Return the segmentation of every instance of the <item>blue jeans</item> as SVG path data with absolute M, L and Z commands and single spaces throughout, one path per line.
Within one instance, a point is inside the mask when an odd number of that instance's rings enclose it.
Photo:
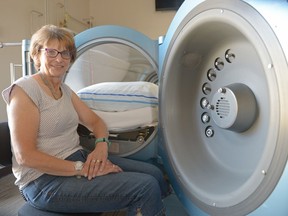
M 155 166 L 147 163 L 127 159 L 113 156 L 108 159 L 118 165 L 123 169 L 123 172 L 97 177 L 91 180 L 84 178 L 54 176 L 45 174 L 27 185 L 22 191 L 23 195 L 32 206 L 44 210 L 57 212 L 78 213 L 83 212 L 87 213 L 94 212 L 109 212 L 123 209 L 127 209 L 127 215 L 134 216 L 140 212 L 144 216 L 165 215 L 165 211 L 163 206 L 162 199 L 167 193 L 168 189 L 168 185 L 164 179 L 161 170 Z M 87 152 L 81 149 L 70 156 L 65 160 L 75 161 L 79 160 L 84 162 L 87 156 Z

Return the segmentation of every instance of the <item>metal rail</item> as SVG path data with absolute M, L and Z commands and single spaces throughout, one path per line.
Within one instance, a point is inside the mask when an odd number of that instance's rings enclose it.
M 22 42 L 10 42 L 6 43 L 0 42 L 0 48 L 3 48 L 7 46 L 21 46 L 22 44 Z

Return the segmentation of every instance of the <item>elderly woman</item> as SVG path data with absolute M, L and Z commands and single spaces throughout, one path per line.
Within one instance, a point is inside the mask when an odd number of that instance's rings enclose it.
M 79 98 L 62 80 L 70 65 L 75 61 L 76 51 L 73 37 L 68 30 L 51 25 L 45 25 L 32 36 L 30 52 L 38 73 L 31 76 L 21 78 L 3 91 L 3 97 L 7 104 L 8 119 L 11 135 L 13 158 L 13 172 L 16 178 L 16 184 L 29 204 L 43 210 L 58 212 L 103 212 L 127 209 L 127 215 L 142 215 L 146 216 L 165 215 L 162 198 L 167 193 L 167 185 L 160 170 L 151 164 L 117 157 L 108 157 L 108 149 L 109 145 L 108 132 L 104 122 L 82 102 Z M 97 139 L 95 149 L 88 153 L 80 146 L 77 128 L 79 122 L 91 130 Z

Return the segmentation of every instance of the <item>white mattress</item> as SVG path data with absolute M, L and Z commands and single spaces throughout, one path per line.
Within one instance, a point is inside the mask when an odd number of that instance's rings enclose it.
M 158 106 L 158 86 L 153 83 L 141 81 L 137 81 L 135 82 L 105 82 L 92 85 L 82 89 L 77 92 L 78 95 L 82 101 L 87 104 L 87 106 L 94 110 L 98 110 L 106 112 L 120 112 L 130 110 L 139 109 L 145 107 L 154 107 Z
M 141 127 L 152 125 L 156 125 L 158 122 L 158 107 L 146 107 L 142 108 L 130 110 L 119 112 L 108 112 L 96 110 L 92 110 L 103 119 L 107 126 L 109 131 L 125 131 Z

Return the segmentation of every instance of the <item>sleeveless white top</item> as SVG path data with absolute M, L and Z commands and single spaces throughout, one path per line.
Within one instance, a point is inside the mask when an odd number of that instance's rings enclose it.
M 77 133 L 77 129 L 79 121 L 78 115 L 73 106 L 71 98 L 72 94 L 72 90 L 64 83 L 61 84 L 62 96 L 60 99 L 56 100 L 45 93 L 36 80 L 30 76 L 26 76 L 19 79 L 1 93 L 6 103 L 9 104 L 9 99 L 10 93 L 14 85 L 21 87 L 24 91 L 32 100 L 39 110 L 40 116 L 40 124 L 38 132 L 37 144 L 37 148 L 41 151 L 61 159 L 64 159 L 76 151 L 83 148 L 80 145 L 79 136 Z M 44 174 L 34 169 L 19 165 L 15 159 L 12 147 L 12 170 L 16 178 L 15 184 L 21 189 L 34 180 Z

